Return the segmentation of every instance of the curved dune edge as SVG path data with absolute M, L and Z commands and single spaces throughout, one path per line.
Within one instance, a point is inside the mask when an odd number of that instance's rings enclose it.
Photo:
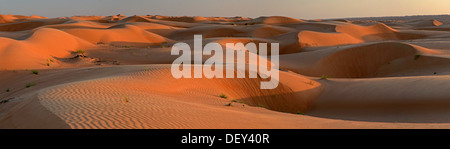
M 170 65 L 152 65 L 137 73 L 79 82 L 56 86 L 38 93 L 39 102 L 66 122 L 72 128 L 190 128 L 194 127 L 201 128 L 216 127 L 216 123 L 224 123 L 218 126 L 237 127 L 239 123 L 235 121 L 229 122 L 216 119 L 220 115 L 227 117 L 233 117 L 237 114 L 242 115 L 252 114 L 252 112 L 246 112 L 246 108 L 255 109 L 255 108 L 238 102 L 242 102 L 256 106 L 261 105 L 268 109 L 279 110 L 286 112 L 305 112 L 308 107 L 321 92 L 320 83 L 295 75 L 282 72 L 282 79 L 278 88 L 274 90 L 259 90 L 259 79 L 186 79 L 176 80 L 170 76 Z M 223 93 L 227 95 L 229 99 L 223 99 L 218 96 Z M 225 105 L 232 102 L 232 108 Z M 259 127 L 260 126 L 256 125 L 248 128 Z
M 53 124 L 46 127 L 57 128 L 100 128 L 206 128 L 445 128 L 450 126 L 446 123 L 435 123 L 403 121 L 405 116 L 415 117 L 410 115 L 393 116 L 386 119 L 367 121 L 363 119 L 356 119 L 344 109 L 331 107 L 343 107 L 354 102 L 356 107 L 363 102 L 359 97 L 369 91 L 354 82 L 354 88 L 361 90 L 356 94 L 348 94 L 342 97 L 342 92 L 334 92 L 329 85 L 339 86 L 334 80 L 326 81 L 317 81 L 325 85 L 325 90 L 314 104 L 313 108 L 306 113 L 309 115 L 298 115 L 268 110 L 264 108 L 249 106 L 233 102 L 232 107 L 226 106 L 236 96 L 231 92 L 226 92 L 230 99 L 222 99 L 217 96 L 224 91 L 213 88 L 199 89 L 198 84 L 207 86 L 219 83 L 211 80 L 204 80 L 197 84 L 186 85 L 182 88 L 178 89 L 170 85 L 180 86 L 177 83 L 168 83 L 168 77 L 165 73 L 167 65 L 149 65 L 147 66 L 123 66 L 122 75 L 101 77 L 97 79 L 58 85 L 41 91 L 36 94 L 39 103 L 31 103 L 35 106 L 42 106 L 51 111 L 46 113 L 38 112 L 42 117 L 35 119 L 27 118 L 29 114 L 24 114 L 23 121 L 13 121 L 2 119 L 2 123 L 8 122 L 8 126 L 2 125 L 2 128 L 37 128 L 25 125 L 17 127 L 23 123 L 28 123 L 30 119 L 36 124 L 43 124 L 47 121 Z M 396 97 L 390 94 L 395 94 L 394 90 L 386 90 L 391 93 L 385 95 L 390 97 L 380 101 L 374 99 L 374 104 L 384 101 L 390 103 L 403 102 Z M 415 97 L 419 93 L 415 93 L 407 97 L 413 97 L 412 101 L 427 101 L 420 98 L 426 94 Z M 395 79 L 385 79 L 385 81 L 372 80 L 378 83 L 382 89 L 385 82 L 397 83 L 390 81 Z M 303 88 L 290 80 L 283 80 L 284 85 L 292 87 L 292 83 L 297 87 Z M 404 78 L 413 84 L 416 77 Z M 25 107 L 20 111 L 36 111 L 32 108 Z M 61 119 L 65 122 L 60 125 L 53 125 Z M 428 81 L 424 77 L 423 81 L 433 84 L 437 81 Z M 162 85 L 157 81 L 165 82 L 167 85 Z M 436 92 L 447 90 L 443 87 Z M 420 87 L 409 91 L 416 92 Z M 296 81 L 299 77 L 290 77 Z M 128 102 L 124 102 L 124 97 L 128 98 Z M 347 113 L 344 117 L 338 113 Z M 118 70 L 112 66 L 111 70 Z M 20 114 L 14 116 L 19 119 Z M 164 88 L 173 88 L 170 91 Z M 324 117 L 323 113 L 330 114 Z M 166 76 L 161 79 L 159 75 Z M 363 110 L 362 115 L 367 114 Z M 353 92 L 351 87 L 348 91 Z M 337 81 L 344 83 L 348 81 Z M 393 102 L 389 100 L 396 98 Z M 397 82 L 399 87 L 402 85 Z
M 37 19 L 46 19 L 48 18 L 34 15 L 30 16 L 16 15 L 9 14 L 7 15 L 0 14 L 0 24 L 5 23 L 12 23 L 16 22 L 27 21 Z
M 76 68 L 60 70 L 39 70 L 39 75 L 30 75 L 30 71 L 24 71 L 20 70 L 14 71 L 0 71 L 1 76 L 0 81 L 0 86 L 7 87 L 12 90 L 9 92 L 2 92 L 0 95 L 0 99 L 2 103 L 0 103 L 0 128 L 5 129 L 43 129 L 70 128 L 67 124 L 40 104 L 37 94 L 40 90 L 49 87 L 70 82 L 93 79 L 103 77 L 120 74 L 124 71 L 130 71 L 129 69 L 121 68 L 104 67 L 102 68 Z M 28 88 L 24 85 L 31 82 L 36 85 Z M 10 100 L 9 102 L 3 103 L 6 100 Z
M 4 117 L 0 122 L 0 128 L 5 129 L 66 129 L 71 128 L 64 121 L 52 113 L 39 103 L 39 99 L 35 96 L 34 96 L 29 100 L 19 103 L 12 108 L 8 109 L 8 111 L 1 111 L 7 113 Z
M 198 34 L 202 34 L 204 38 L 227 37 L 243 37 L 264 38 L 268 38 L 272 37 L 286 33 L 292 32 L 296 32 L 296 30 L 291 28 L 274 25 L 259 24 L 261 25 L 244 26 L 224 25 L 197 26 L 185 29 L 179 29 L 171 33 L 169 39 L 180 40 L 188 40 L 192 39 L 194 35 Z
M 28 69 L 47 68 L 46 63 L 48 59 L 55 57 L 64 57 L 69 56 L 74 50 L 88 48 L 95 46 L 84 40 L 64 32 L 56 29 L 46 28 L 41 28 L 32 33 L 27 39 L 23 40 L 17 40 L 6 38 L 0 37 L 0 69 Z
M 270 16 L 268 17 L 261 17 L 253 19 L 248 21 L 249 23 L 264 24 L 285 24 L 296 23 L 303 22 L 303 20 L 301 20 L 293 18 L 281 16 Z
M 446 76 L 416 76 L 412 77 L 398 77 L 382 78 L 360 79 L 334 79 L 318 81 L 325 86 L 323 94 L 315 102 L 315 106 L 309 111 L 308 115 L 326 118 L 371 122 L 428 123 L 449 123 L 450 119 L 448 118 L 450 103 L 449 96 L 449 78 Z M 337 86 L 341 90 L 336 90 Z
M 100 29 L 68 29 L 64 31 L 68 33 L 78 37 L 87 41 L 91 43 L 108 43 L 116 41 L 125 42 L 141 42 L 153 44 L 158 44 L 169 41 L 166 39 L 158 35 L 144 30 L 138 27 L 131 25 L 126 25 L 122 28 Z
M 414 28 L 417 30 L 427 30 L 442 31 L 450 31 L 450 25 L 448 24 L 443 24 L 445 25 L 434 26 L 430 26 L 420 27 Z
M 38 19 L 34 20 L 24 21 L 10 23 L 0 24 L 0 31 L 7 31 L 11 32 L 20 31 L 24 31 L 29 30 L 43 26 L 48 25 L 60 24 L 65 22 L 69 20 L 66 19 Z
M 337 24 L 316 22 L 318 23 L 310 23 L 306 28 L 302 28 L 298 35 L 299 43 L 301 47 L 322 46 L 334 46 L 350 44 L 354 44 L 377 41 L 390 40 L 406 40 L 426 38 L 428 36 L 420 33 L 409 33 L 398 31 L 382 23 L 380 23 L 370 26 L 362 26 L 349 23 L 339 23 Z M 297 25 L 305 26 L 301 24 Z
M 346 46 L 341 48 L 332 47 L 321 51 L 310 52 L 304 54 L 305 58 L 292 55 L 281 56 L 281 65 L 283 68 L 291 70 L 302 75 L 318 77 L 325 76 L 333 78 L 359 78 L 382 77 L 390 76 L 404 72 L 414 70 L 420 73 L 413 73 L 414 75 L 429 74 L 433 74 L 433 72 L 426 72 L 420 71 L 428 68 L 437 67 L 447 68 L 445 64 L 450 64 L 450 61 L 446 58 L 437 57 L 440 53 L 439 51 L 405 43 L 393 42 L 382 42 L 376 43 Z M 408 76 L 408 74 L 404 74 L 400 76 Z M 442 69 L 437 69 L 434 71 L 441 70 Z M 294 63 L 297 65 L 292 65 Z

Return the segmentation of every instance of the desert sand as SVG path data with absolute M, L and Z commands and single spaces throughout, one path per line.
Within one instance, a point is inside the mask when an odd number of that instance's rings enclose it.
M 53 18 L 34 16 L 0 15 L 0 128 L 113 129 L 155 129 L 228 128 L 232 129 L 289 128 L 450 128 L 450 24 L 442 23 L 449 20 L 436 20 L 431 18 L 416 20 L 356 20 L 344 19 L 322 20 L 305 20 L 279 16 L 270 16 L 255 18 L 234 17 L 166 16 L 153 15 L 137 16 L 80 16 Z M 171 64 L 179 56 L 171 55 L 171 47 L 178 42 L 184 42 L 193 47 L 193 37 L 197 34 L 203 35 L 203 43 L 216 42 L 223 46 L 227 43 L 280 43 L 280 85 L 274 90 L 261 90 L 259 83 L 262 78 L 218 78 L 174 79 L 171 74 Z

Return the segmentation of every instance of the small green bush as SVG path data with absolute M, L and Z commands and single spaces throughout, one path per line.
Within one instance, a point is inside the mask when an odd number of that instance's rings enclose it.
M 328 76 L 324 75 L 323 75 L 319 78 L 322 80 L 324 80 L 325 78 L 325 80 L 329 78 Z
M 421 54 L 417 54 L 414 56 L 414 60 L 416 60 L 420 58 L 421 56 Z
M 266 108 L 264 105 L 260 104 L 258 104 L 258 107 Z
M 32 74 L 38 75 L 39 73 L 39 71 L 37 70 L 31 70 Z
M 75 51 L 78 55 L 79 54 L 84 55 L 85 53 L 85 51 L 80 49 Z
M 27 83 L 25 87 L 27 88 L 37 85 L 35 83 Z
M 221 98 L 227 99 L 229 97 L 227 95 L 222 93 L 222 94 L 219 95 L 220 99 Z

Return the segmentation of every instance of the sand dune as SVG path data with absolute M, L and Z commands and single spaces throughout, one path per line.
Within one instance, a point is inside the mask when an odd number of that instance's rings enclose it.
M 233 108 L 225 105 L 235 99 L 255 106 L 260 105 L 270 109 L 289 111 L 293 113 L 299 111 L 306 110 L 308 104 L 320 92 L 319 83 L 312 85 L 308 84 L 308 79 L 282 72 L 282 76 L 286 75 L 293 76 L 292 80 L 281 80 L 281 84 L 276 90 L 259 90 L 259 81 L 254 79 L 235 79 L 231 81 L 224 79 L 195 79 L 197 80 L 188 79 L 176 80 L 170 76 L 170 65 L 157 66 L 143 67 L 140 68 L 147 68 L 136 73 L 69 84 L 57 87 L 41 92 L 38 96 L 42 104 L 62 119 L 68 123 L 71 128 L 182 128 L 220 123 L 221 120 L 208 121 L 195 118 L 199 114 L 205 113 L 205 109 L 216 111 L 214 114 L 230 111 L 240 112 Z M 222 93 L 229 95 L 229 99 L 222 99 L 218 96 Z M 241 103 L 231 103 L 239 109 L 244 108 Z M 190 116 L 183 114 L 183 111 L 190 111 Z M 120 108 L 123 113 L 114 112 Z M 125 90 L 121 86 L 128 86 Z M 295 88 L 291 87 L 288 85 L 295 85 Z M 284 82 L 289 82 L 286 87 Z M 228 115 L 222 118 L 227 119 Z M 215 86 L 215 88 L 210 88 L 210 86 Z M 291 82 L 293 80 L 299 83 Z M 293 96 L 299 96 L 294 99 Z M 89 100 L 93 98 L 97 100 Z
M 442 76 L 399 77 L 387 78 L 365 79 L 333 79 L 319 82 L 324 84 L 325 89 L 322 95 L 315 103 L 315 107 L 311 110 L 309 114 L 320 117 L 358 121 L 382 122 L 405 123 L 446 123 L 450 122 L 448 115 L 449 100 L 448 88 L 448 76 Z M 332 88 L 342 87 L 339 91 Z
M 415 28 L 418 30 L 429 30 L 444 31 L 450 31 L 450 25 L 448 24 L 444 24 L 446 25 L 435 26 L 421 27 Z
M 109 43 L 118 41 L 123 42 L 143 42 L 151 44 L 158 44 L 169 41 L 167 39 L 154 33 L 148 32 L 138 27 L 131 25 L 124 25 L 123 28 L 98 29 L 68 29 L 63 31 L 83 39 L 91 43 Z
M 209 19 L 204 17 L 198 16 L 191 17 L 185 16 L 181 16 L 183 17 L 169 17 L 162 19 L 165 20 L 170 21 L 185 22 L 191 23 L 204 22 L 209 21 Z
M 295 32 L 295 30 L 293 29 L 278 26 L 264 25 L 243 26 L 221 25 L 212 25 L 208 26 L 204 26 L 194 27 L 186 29 L 181 29 L 172 33 L 170 37 L 171 39 L 180 40 L 187 40 L 191 39 L 196 34 L 202 34 L 203 38 L 226 37 L 246 37 L 263 38 L 267 38 L 291 32 Z
M 323 76 L 343 78 L 380 77 L 385 76 L 389 76 L 396 73 L 401 73 L 405 71 L 412 70 L 418 71 L 427 68 L 448 65 L 449 61 L 444 58 L 434 57 L 442 52 L 413 45 L 395 42 L 383 42 L 381 43 L 355 45 L 339 47 L 340 48 L 333 47 L 319 51 L 309 52 L 303 56 L 314 58 L 300 59 L 295 55 L 290 55 L 282 56 L 281 61 L 281 65 L 288 69 L 304 75 L 320 77 Z M 422 75 L 431 75 L 437 70 L 435 67 L 435 71 L 422 72 Z M 403 74 L 402 76 L 408 76 L 408 74 Z M 299 63 L 304 63 L 300 65 Z
M 183 29 L 184 28 L 180 28 L 166 25 L 156 23 L 140 22 L 133 22 L 129 23 L 123 23 L 108 27 L 111 28 L 123 28 L 127 25 L 132 25 L 140 28 L 149 32 L 157 34 L 164 37 L 169 38 L 172 33 L 181 29 Z
M 119 21 L 117 21 L 123 23 L 130 22 L 151 22 L 151 21 L 144 17 L 139 16 L 135 15 L 136 16 L 133 16 L 122 19 Z
M 420 20 L 412 21 L 407 23 L 405 23 L 414 27 L 422 27 L 435 26 L 439 26 L 443 24 L 443 23 L 440 22 L 436 20 L 432 19 L 433 20 Z
M 245 32 L 239 29 L 236 29 L 232 26 L 198 26 L 200 27 L 195 27 L 176 31 L 172 33 L 170 37 L 171 39 L 180 40 L 186 40 L 193 39 L 194 34 L 202 34 L 204 39 L 205 38 L 222 37 L 235 37 L 240 35 L 238 34 L 242 34 Z
M 383 20 L 358 21 L 347 19 L 323 20 L 304 20 L 280 16 L 270 16 L 258 18 L 142 15 L 126 16 L 120 14 L 109 16 L 79 16 L 56 18 L 48 18 L 36 16 L 0 15 L 0 112 L 0 128 L 154 128 L 384 128 L 450 128 L 449 111 L 448 76 L 450 72 L 450 34 L 448 25 L 432 19 L 411 20 Z M 179 56 L 171 54 L 171 47 L 178 42 L 186 42 L 192 49 L 194 44 L 193 36 L 202 34 L 203 45 L 214 41 L 225 47 L 227 43 L 279 43 L 280 71 L 279 86 L 272 90 L 261 90 L 259 84 L 264 79 L 256 78 L 223 79 L 219 78 L 173 79 L 170 64 Z M 202 61 L 206 61 L 211 55 L 204 55 Z M 246 60 L 245 65 L 258 65 Z M 29 70 L 37 70 L 39 74 L 34 74 Z M 220 98 L 221 93 L 228 96 Z
M 301 20 L 293 18 L 281 16 L 270 16 L 268 17 L 261 17 L 251 20 L 248 21 L 248 23 L 265 24 L 287 24 L 294 23 L 303 22 L 303 20 Z
M 10 23 L 14 22 L 15 18 L 16 20 L 17 18 L 10 15 L 0 15 L 0 23 Z
M 296 32 L 292 29 L 291 29 L 279 26 L 265 25 L 261 25 L 263 26 L 257 26 L 257 28 L 253 30 L 252 31 L 252 37 L 259 38 L 268 38 L 284 34 L 291 32 Z
M 93 47 L 93 45 L 81 39 L 71 35 L 59 30 L 47 28 L 43 28 L 36 31 L 30 35 L 27 39 L 23 40 L 17 40 L 6 38 L 0 38 L 1 42 L 0 43 L 0 68 L 5 69 L 26 69 L 47 68 L 50 67 L 46 65 L 49 59 L 53 59 L 53 57 L 66 57 L 78 49 L 82 49 L 86 48 Z
M 320 46 L 332 46 L 336 45 L 353 44 L 361 43 L 365 42 L 362 39 L 353 37 L 353 36 L 343 33 L 325 33 L 310 31 L 303 31 L 299 32 L 298 37 L 299 44 L 301 47 Z
M 65 22 L 68 20 L 62 19 L 39 19 L 37 20 L 25 21 L 21 22 L 17 22 L 4 24 L 0 24 L 0 31 L 21 31 L 33 29 L 42 26 L 47 25 L 60 24 Z
M 296 29 L 300 31 L 306 30 L 308 31 L 327 32 L 336 32 L 335 27 L 336 29 L 336 26 L 344 23 L 338 22 L 326 22 L 321 21 L 317 22 L 307 22 L 297 23 L 278 25 L 280 26 L 292 28 Z
M 103 25 L 95 22 L 82 20 L 71 20 L 60 24 L 48 25 L 42 26 L 39 28 L 48 28 L 65 29 L 82 28 L 99 29 L 103 29 L 111 27 L 107 25 Z
M 315 31 L 301 31 L 298 36 L 299 40 L 301 46 L 305 47 L 310 46 L 330 46 L 350 44 L 354 44 L 366 42 L 386 40 L 405 40 L 425 38 L 427 36 L 419 33 L 410 33 L 400 32 L 387 26 L 384 24 L 377 24 L 370 26 L 362 26 L 350 24 L 335 25 L 334 28 L 335 32 L 328 33 L 324 33 Z
M 16 15 L 10 15 L 12 14 L 6 15 L 0 14 L 0 24 L 3 23 L 10 23 L 24 21 L 32 20 L 37 19 L 46 19 L 48 18 L 44 17 L 34 15 L 30 16 Z

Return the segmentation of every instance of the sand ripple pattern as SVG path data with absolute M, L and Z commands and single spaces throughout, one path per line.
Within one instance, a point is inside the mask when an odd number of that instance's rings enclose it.
M 118 76 L 59 85 L 40 92 L 38 96 L 40 103 L 53 113 L 65 121 L 71 128 L 78 129 L 126 129 L 161 128 L 234 128 L 237 126 L 244 128 L 263 128 L 268 126 L 267 123 L 276 122 L 271 118 L 261 114 L 257 116 L 259 122 L 251 121 L 241 121 L 246 117 L 253 117 L 253 113 L 244 112 L 237 109 L 224 106 L 227 102 L 219 100 L 215 97 L 211 98 L 211 95 L 207 95 L 190 90 L 184 90 L 179 93 L 162 93 L 160 88 L 171 86 L 157 81 L 170 79 L 170 69 L 159 69 L 163 67 L 143 67 L 143 70 Z M 194 100 L 202 100 L 201 104 Z M 126 98 L 129 102 L 124 102 Z M 223 115 L 227 112 L 227 116 Z
M 158 128 L 152 125 L 152 121 L 156 124 L 161 120 L 169 122 L 173 117 L 177 117 L 177 113 L 181 113 L 180 109 L 183 105 L 176 102 L 171 102 L 169 107 L 160 105 L 168 105 L 168 98 L 160 95 L 131 86 L 127 87 L 120 86 L 120 82 L 125 82 L 133 77 L 126 76 L 124 77 L 115 77 L 81 82 L 58 86 L 41 92 L 38 96 L 42 105 L 43 105 L 65 121 L 72 128 L 78 129 L 91 128 L 122 128 L 126 129 L 141 128 Z M 168 123 L 164 126 L 175 128 L 180 127 L 179 124 Z M 140 72 L 135 75 L 144 75 L 145 73 Z

